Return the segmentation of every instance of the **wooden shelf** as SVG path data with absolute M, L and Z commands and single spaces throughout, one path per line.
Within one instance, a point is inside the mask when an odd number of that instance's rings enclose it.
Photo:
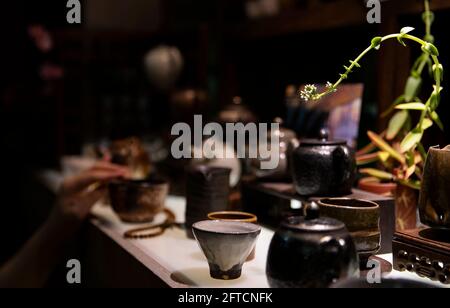
M 240 23 L 236 25 L 227 25 L 228 37 L 239 39 L 249 39 L 268 38 L 276 36 L 285 35 L 310 31 L 323 30 L 339 28 L 358 25 L 368 25 L 366 18 L 368 10 L 363 1 L 359 0 L 338 0 L 338 1 L 327 3 L 322 3 L 303 9 L 298 9 L 283 13 L 275 17 L 262 18 L 257 20 L 251 20 Z M 423 0 L 391 0 L 382 3 L 382 18 L 387 19 L 393 16 L 400 16 L 412 14 L 420 14 L 423 10 Z M 431 3 L 431 10 L 437 11 L 450 9 L 450 0 L 433 0 Z
M 366 22 L 367 9 L 361 0 L 342 0 L 336 2 L 321 4 L 309 9 L 302 10 L 298 9 L 294 11 L 283 13 L 279 16 L 244 22 L 234 26 L 230 26 L 231 29 L 228 34 L 233 37 L 243 39 L 248 39 L 268 37 L 295 33 L 309 31 L 330 29 L 362 24 Z

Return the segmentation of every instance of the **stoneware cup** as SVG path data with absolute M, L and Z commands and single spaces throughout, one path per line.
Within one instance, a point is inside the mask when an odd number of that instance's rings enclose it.
M 379 224 L 380 220 L 380 206 L 372 201 L 344 198 L 329 198 L 327 199 L 323 199 L 318 202 L 320 209 L 321 216 L 325 216 L 333 218 L 343 222 L 349 231 L 353 239 L 362 266 L 366 266 L 369 257 L 376 254 L 380 248 L 381 236 Z
M 240 222 L 244 222 L 257 224 L 257 216 L 253 214 L 244 212 L 236 211 L 224 211 L 220 212 L 217 212 L 209 213 L 207 217 L 211 220 L 233 221 Z M 255 247 L 250 254 L 246 261 L 251 261 L 255 259 L 256 251 L 256 247 Z
M 153 179 L 151 180 L 140 180 L 142 181 L 126 180 L 114 181 L 109 184 L 109 195 L 112 208 L 123 222 L 132 223 L 141 223 L 153 221 L 154 217 L 164 209 L 165 201 L 169 191 L 169 184 L 167 181 L 160 179 Z
M 229 280 L 238 279 L 241 275 L 243 264 L 250 254 L 254 247 L 257 239 L 262 229 L 257 224 L 231 221 L 209 220 L 205 220 L 193 224 L 192 228 L 195 237 L 201 249 L 205 255 L 209 264 L 210 274 L 213 279 Z

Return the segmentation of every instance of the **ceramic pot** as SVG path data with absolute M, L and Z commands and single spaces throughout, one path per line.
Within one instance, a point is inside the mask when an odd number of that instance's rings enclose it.
M 123 222 L 136 223 L 151 222 L 156 215 L 163 210 L 165 204 L 165 200 L 169 191 L 169 183 L 163 180 L 143 180 L 139 181 L 127 180 L 119 180 L 113 181 L 109 184 L 109 194 L 111 205 L 113 209 Z
M 269 249 L 266 269 L 269 285 L 276 288 L 290 288 L 294 287 L 309 288 L 324 288 L 339 280 L 357 276 L 359 272 L 358 258 L 353 240 L 343 222 L 327 217 L 319 218 L 318 207 L 314 202 L 308 210 L 305 217 L 290 217 L 283 223 L 272 239 Z
M 326 131 L 322 130 L 320 139 L 305 139 L 300 141 L 300 145 L 291 153 L 292 169 L 292 174 L 296 191 L 299 195 L 306 196 L 340 196 L 350 194 L 355 177 L 356 171 L 356 163 L 354 153 L 347 145 L 345 141 L 338 140 L 332 141 L 328 140 L 328 135 Z
M 435 147 L 431 147 L 428 153 L 427 160 L 425 164 L 421 190 L 419 201 L 419 209 L 421 222 L 431 227 L 438 228 L 450 229 L 450 145 L 442 149 Z
M 380 219 L 380 208 L 378 204 L 370 201 L 345 198 L 331 198 L 327 199 L 323 199 L 318 202 L 320 209 L 321 215 L 333 218 L 342 221 L 346 226 L 352 237 L 356 247 L 362 268 L 365 268 L 369 257 L 376 254 L 380 250 L 381 234 L 379 225 Z
M 279 129 L 271 130 L 266 142 L 258 145 L 264 149 L 270 148 L 271 141 L 278 139 L 279 154 L 277 167 L 273 169 L 261 169 L 261 158 L 248 159 L 249 168 L 252 175 L 259 179 L 274 181 L 291 181 L 291 176 L 289 168 L 289 162 L 290 152 L 294 149 L 290 146 L 295 143 L 296 137 L 295 131 L 282 127 L 283 122 L 281 118 L 275 118 L 273 123 L 277 123 L 280 125 Z
M 243 264 L 255 246 L 257 239 L 261 231 L 260 227 L 254 224 L 241 222 L 212 220 L 196 222 L 192 227 L 195 237 L 201 249 L 205 255 L 208 261 L 210 270 L 210 274 L 212 278 L 224 280 L 231 280 L 240 278 Z

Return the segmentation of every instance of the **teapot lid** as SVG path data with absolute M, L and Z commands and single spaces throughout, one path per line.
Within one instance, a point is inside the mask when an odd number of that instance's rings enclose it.
M 300 143 L 300 147 L 302 145 L 311 145 L 309 146 L 318 145 L 345 145 L 348 143 L 344 140 L 329 140 L 329 131 L 326 129 L 321 129 L 319 135 L 319 139 L 302 139 Z
M 326 232 L 337 231 L 341 230 L 345 228 L 345 224 L 338 220 L 332 218 L 326 217 L 319 217 L 319 207 L 317 203 L 313 202 L 306 207 L 306 217 L 298 216 L 289 217 L 286 221 L 282 223 L 283 227 L 293 230 L 311 232 Z

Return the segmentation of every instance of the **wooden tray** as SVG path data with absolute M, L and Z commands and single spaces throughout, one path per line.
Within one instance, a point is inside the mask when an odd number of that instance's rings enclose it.
M 394 236 L 393 247 L 393 251 L 394 267 L 396 270 L 413 272 L 422 277 L 426 277 L 434 281 L 439 281 L 444 284 L 450 284 L 450 230 L 422 229 L 417 229 L 408 231 L 396 232 Z

